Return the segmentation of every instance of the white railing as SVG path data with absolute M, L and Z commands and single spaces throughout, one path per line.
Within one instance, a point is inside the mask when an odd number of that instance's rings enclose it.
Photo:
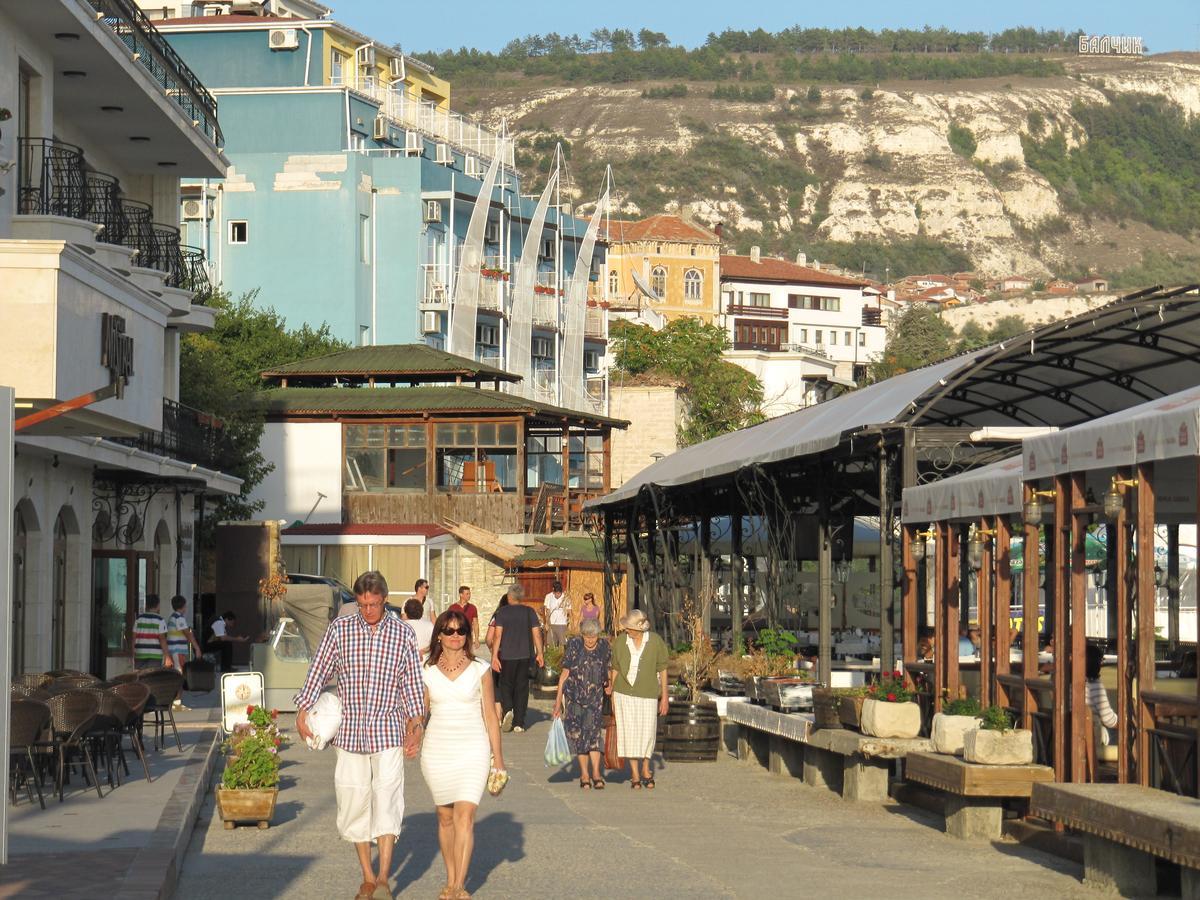
M 354 88 L 380 102 L 380 109 L 383 114 L 403 128 L 419 131 L 434 140 L 452 145 L 462 152 L 490 160 L 498 153 L 502 145 L 500 136 L 460 114 L 442 109 L 431 101 L 413 99 L 401 88 L 383 87 L 375 83 L 375 78 L 363 78 L 363 86 Z M 503 165 L 512 169 L 515 165 L 513 143 L 504 143 Z
M 493 346 L 477 345 L 476 350 L 476 361 L 497 367 L 502 367 L 500 352 L 499 348 Z
M 557 298 L 543 295 L 534 295 L 532 321 L 537 326 L 557 330 L 559 326 L 559 307 Z
M 585 323 L 585 334 L 592 336 L 603 337 L 605 334 L 605 321 L 606 311 L 601 308 L 589 307 L 586 312 Z
M 424 264 L 422 268 L 423 280 L 423 287 L 421 305 L 422 309 L 431 309 L 444 310 L 449 308 L 449 267 L 445 264 Z
M 830 354 L 823 348 L 823 345 L 809 345 L 797 343 L 785 343 L 780 345 L 781 350 L 787 352 L 805 352 L 829 358 Z

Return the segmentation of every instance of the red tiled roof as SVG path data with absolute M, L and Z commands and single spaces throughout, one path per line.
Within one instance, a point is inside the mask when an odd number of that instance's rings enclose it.
M 428 539 L 448 533 L 446 529 L 434 524 L 362 524 L 319 523 L 295 525 L 282 530 L 283 535 L 317 535 L 422 536 Z
M 717 244 L 720 240 L 716 234 L 701 226 L 687 222 L 679 216 L 660 214 L 638 221 L 613 220 L 608 224 L 607 231 L 609 240 L 619 242 L 645 240 L 658 240 Z
M 863 280 L 850 278 L 796 264 L 782 259 L 763 257 L 756 263 L 749 256 L 731 255 L 721 255 L 720 260 L 721 273 L 722 280 L 726 277 L 752 281 L 767 281 L 812 284 L 845 287 L 856 287 L 865 286 L 869 283 Z

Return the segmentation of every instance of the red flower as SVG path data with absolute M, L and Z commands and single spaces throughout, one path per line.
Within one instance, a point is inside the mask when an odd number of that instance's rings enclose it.
M 901 670 L 897 669 L 893 673 L 896 678 L 903 676 Z
M 886 697 L 888 702 L 896 702 L 897 698 L 895 693 L 888 693 Z
M 253 713 L 255 709 L 256 708 L 252 705 L 248 705 L 246 709 L 247 716 Z
M 276 719 L 278 717 L 279 713 L 278 709 L 273 709 L 270 714 L 272 719 Z
M 868 688 L 871 693 L 875 693 L 877 690 L 877 685 L 873 684 Z

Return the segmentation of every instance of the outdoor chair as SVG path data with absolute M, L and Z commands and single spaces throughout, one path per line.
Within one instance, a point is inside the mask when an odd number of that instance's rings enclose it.
M 123 700 L 127 713 L 126 717 L 121 727 L 124 734 L 129 736 L 131 746 L 142 763 L 147 781 L 152 781 L 142 741 L 142 717 L 146 706 L 150 699 L 150 691 L 144 684 L 133 682 L 115 685 L 111 691 Z
M 86 737 L 98 713 L 99 703 L 93 693 L 84 689 L 57 694 L 51 697 L 48 704 L 53 717 L 53 746 L 57 756 L 57 785 L 60 803 L 63 802 L 65 781 L 72 764 L 83 764 L 85 777 L 89 775 L 99 797 L 103 796 Z M 72 750 L 78 752 L 82 758 L 77 762 L 71 759 Z
M 31 804 L 35 788 L 41 808 L 45 809 L 40 777 L 34 755 L 34 748 L 40 744 L 45 730 L 52 718 L 49 706 L 42 702 L 23 698 L 10 701 L 10 793 L 15 804 L 19 781 L 24 777 L 25 786 Z M 28 766 L 28 776 L 23 776 L 23 769 Z
M 179 750 L 182 751 L 182 744 L 174 717 L 172 706 L 173 702 L 180 692 L 183 680 L 182 674 L 174 669 L 161 669 L 143 673 L 139 682 L 149 689 L 151 697 L 144 712 L 154 714 L 155 749 L 161 749 L 165 744 L 165 727 L 169 720 Z
M 112 679 L 113 683 L 118 684 L 136 682 L 140 680 L 141 674 L 141 670 L 134 669 L 117 675 Z
M 96 697 L 98 706 L 97 715 L 85 735 L 85 739 L 91 743 L 96 751 L 96 759 L 103 762 L 110 788 L 121 785 L 120 767 L 124 766 L 127 775 L 128 768 L 124 761 L 121 745 L 122 727 L 129 713 L 126 703 L 110 689 L 87 688 L 86 691 Z
M 54 681 L 54 677 L 45 673 L 25 673 L 14 678 L 12 683 L 14 687 L 20 686 L 29 690 L 35 690 L 44 688 Z
M 88 674 L 79 670 L 67 669 L 60 669 L 58 670 L 52 670 L 46 673 L 45 674 L 52 679 L 60 678 L 61 677 L 87 675 Z
M 91 688 L 98 684 L 102 680 L 93 675 L 71 675 L 56 677 L 48 687 L 55 688 Z

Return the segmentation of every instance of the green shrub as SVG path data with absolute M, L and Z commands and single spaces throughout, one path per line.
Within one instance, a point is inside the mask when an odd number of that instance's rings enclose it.
M 680 83 L 668 86 L 654 87 L 642 90 L 642 97 L 646 99 L 676 99 L 688 96 L 688 89 L 687 85 Z
M 977 141 L 969 129 L 956 123 L 951 123 L 948 134 L 948 141 L 953 151 L 964 158 L 971 158 L 977 150 Z
M 860 99 L 868 102 L 874 100 L 874 90 L 869 87 L 864 87 L 859 94 Z
M 986 730 L 1006 732 L 1013 728 L 1013 722 L 1011 716 L 1004 708 L 993 705 L 983 710 L 980 716 L 980 730 Z
M 942 712 L 947 715 L 962 716 L 979 716 L 982 710 L 978 700 L 974 698 L 967 697 L 950 700 L 944 703 L 942 708 Z
M 822 98 L 821 92 L 818 86 L 814 84 L 809 86 L 806 94 L 806 98 L 809 103 L 814 105 L 820 103 Z

